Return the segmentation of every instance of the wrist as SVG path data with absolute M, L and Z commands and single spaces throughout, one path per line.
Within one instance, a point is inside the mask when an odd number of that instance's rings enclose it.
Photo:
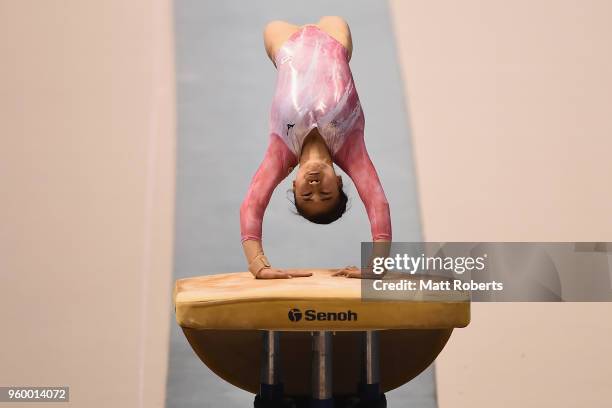
M 266 257 L 263 253 L 260 253 L 251 260 L 248 267 L 250 272 L 257 278 L 259 274 L 263 269 L 270 268 L 271 265 Z

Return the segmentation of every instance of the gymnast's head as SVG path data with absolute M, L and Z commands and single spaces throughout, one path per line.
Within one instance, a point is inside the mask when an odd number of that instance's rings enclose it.
M 293 189 L 294 202 L 297 212 L 306 219 L 317 224 L 328 224 L 333 222 L 340 218 L 346 210 L 348 199 L 342 188 L 342 177 L 336 174 L 332 164 L 324 160 L 310 160 L 301 164 L 297 172 L 296 178 L 293 182 Z

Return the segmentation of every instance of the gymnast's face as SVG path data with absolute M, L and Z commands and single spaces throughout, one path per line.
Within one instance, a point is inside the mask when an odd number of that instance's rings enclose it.
M 293 189 L 295 196 L 296 204 L 305 215 L 313 215 L 328 211 L 336 205 L 338 201 L 342 184 L 341 177 L 335 174 L 333 166 L 323 161 L 310 161 L 301 165 L 298 170 L 296 178 L 293 182 Z

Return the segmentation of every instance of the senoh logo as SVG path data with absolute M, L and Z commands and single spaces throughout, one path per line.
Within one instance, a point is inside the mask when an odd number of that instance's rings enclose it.
M 289 310 L 288 315 L 289 320 L 293 322 L 298 322 L 302 320 L 303 317 L 305 321 L 358 321 L 358 314 L 350 310 L 341 312 L 330 312 L 318 311 L 313 309 L 309 309 L 302 313 L 301 309 L 293 308 Z
M 288 315 L 289 320 L 293 322 L 297 322 L 301 320 L 302 318 L 302 312 L 298 309 L 294 308 L 289 310 Z

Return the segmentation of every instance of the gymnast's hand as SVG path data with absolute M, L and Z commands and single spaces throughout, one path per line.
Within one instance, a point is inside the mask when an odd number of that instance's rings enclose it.
M 275 268 L 269 267 L 271 268 L 264 268 L 258 272 L 256 278 L 259 279 L 287 279 L 297 277 L 307 277 L 312 276 L 312 273 L 303 271 L 295 270 L 280 270 Z
M 332 276 L 340 276 L 350 278 L 362 278 L 361 270 L 355 266 L 347 266 L 347 267 L 336 269 Z
M 272 267 L 264 254 L 263 248 L 260 240 L 249 240 L 251 239 L 243 241 L 243 248 L 249 267 L 249 271 L 254 275 L 256 279 L 287 279 L 295 277 L 307 277 L 312 275 L 313 273 L 296 270 L 282 270 Z M 252 268 L 251 263 L 260 258 L 260 262 L 258 263 Z
M 332 276 L 340 276 L 349 278 L 366 279 L 380 279 L 380 276 L 376 276 L 372 271 L 372 268 L 364 268 L 366 273 L 362 273 L 362 269 L 355 266 L 347 266 L 347 267 L 336 269 Z

